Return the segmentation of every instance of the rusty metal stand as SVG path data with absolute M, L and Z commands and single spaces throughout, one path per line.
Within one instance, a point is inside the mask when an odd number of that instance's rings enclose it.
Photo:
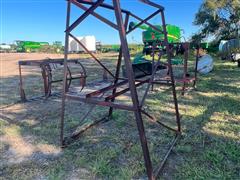
M 144 5 L 148 5 L 157 9 L 153 14 L 144 19 L 127 10 L 121 9 L 120 4 L 120 0 L 112 0 L 112 5 L 104 3 L 104 0 L 68 0 L 67 4 L 67 15 L 66 24 L 65 39 L 64 72 L 62 100 L 62 110 L 60 124 L 60 140 L 61 146 L 65 147 L 74 140 L 78 138 L 85 130 L 101 122 L 108 120 L 111 116 L 113 109 L 120 109 L 130 111 L 134 113 L 138 130 L 141 145 L 148 179 L 156 179 L 163 167 L 173 148 L 181 134 L 181 128 L 177 97 L 175 87 L 175 82 L 172 69 L 170 49 L 167 37 L 167 33 L 163 7 L 149 0 L 140 0 Z M 130 55 L 126 36 L 142 24 L 146 24 L 158 31 L 164 34 L 164 40 L 163 44 L 166 48 L 167 53 L 169 73 L 170 79 L 169 79 L 175 107 L 177 129 L 172 128 L 159 121 L 154 117 L 143 110 L 144 102 L 147 96 L 150 86 L 154 83 L 153 79 L 159 63 L 156 61 L 153 72 L 151 76 L 144 79 L 136 79 L 134 75 L 132 64 L 130 59 Z M 71 33 L 84 19 L 91 15 L 95 17 L 104 23 L 117 30 L 120 38 L 121 45 L 115 75 L 105 66 L 100 62 L 96 56 L 92 53 Z M 76 40 L 93 59 L 110 75 L 113 80 L 107 85 L 99 89 L 96 89 L 91 92 L 84 93 L 84 89 L 76 93 L 72 93 L 71 90 L 67 91 L 67 77 L 68 73 L 67 69 L 68 59 L 68 52 L 69 36 Z M 105 107 L 109 107 L 109 113 L 103 118 L 89 125 L 84 129 L 78 132 L 73 133 L 70 137 L 64 137 L 64 125 L 65 103 L 66 99 L 74 100 L 93 105 L 84 117 L 90 114 L 92 110 L 96 105 Z M 174 132 L 175 136 L 161 164 L 155 169 L 153 169 L 148 146 L 147 138 L 146 138 L 142 115 L 146 116 L 152 121 Z M 95 11 L 98 7 L 113 10 L 116 18 L 116 24 L 105 18 Z M 71 3 L 85 11 L 77 20 L 70 25 Z M 114 102 L 115 98 L 130 91 L 131 97 L 132 105 L 126 105 Z M 149 20 L 160 13 L 162 22 L 162 30 L 149 23 Z M 139 102 L 137 87 L 144 84 L 148 84 L 143 99 Z M 127 78 L 123 78 L 119 77 L 122 57 L 124 60 Z M 127 31 L 129 17 L 134 18 L 140 21 L 137 25 Z M 125 16 L 125 21 L 123 21 L 123 13 Z M 110 94 L 105 93 L 110 91 Z M 122 87 L 120 90 L 117 88 Z
M 182 86 L 182 95 L 184 95 L 187 87 L 187 84 L 188 86 L 191 82 L 194 89 L 196 88 L 197 76 L 197 72 L 198 56 L 199 50 L 197 50 L 195 64 L 194 71 L 194 75 L 191 77 L 188 73 L 188 65 L 189 55 L 190 43 L 188 42 L 184 42 L 186 43 L 181 43 L 181 44 L 183 47 L 184 52 L 183 55 L 184 55 L 183 76 L 181 79 L 176 79 L 176 83 L 177 82 L 184 84 Z
M 192 87 L 195 89 L 196 88 L 197 78 L 197 67 L 198 63 L 199 49 L 197 49 L 196 58 L 194 68 L 194 74 L 192 75 L 189 74 L 188 67 L 189 54 L 190 44 L 189 42 L 181 42 L 179 43 L 169 43 L 170 49 L 171 58 L 175 57 L 174 56 L 173 53 L 175 45 L 176 46 L 181 46 L 183 52 L 181 53 L 183 56 L 183 63 L 182 68 L 183 66 L 183 72 L 182 77 L 175 77 L 175 82 L 178 83 L 182 84 L 182 88 L 181 93 L 184 97 L 184 95 L 187 89 L 189 89 L 190 83 L 192 83 Z M 164 77 L 159 79 L 153 80 L 152 85 L 152 91 L 153 89 L 153 85 L 156 84 L 162 84 L 167 85 L 172 84 L 168 82 L 171 81 L 171 77 L 170 76 L 166 76 Z M 161 42 L 156 42 L 155 46 L 160 45 L 158 46 L 162 46 L 162 42 L 160 41 Z M 151 64 L 154 64 L 154 55 L 153 58 L 153 63 Z M 155 50 L 153 50 L 153 55 L 155 52 Z M 168 64 L 165 64 L 165 66 L 168 66 Z M 176 67 L 178 66 L 177 64 Z M 162 55 L 161 53 L 160 55 Z M 154 46 L 153 47 L 154 49 Z
M 25 101 L 44 98 L 46 99 L 52 95 L 52 84 L 56 83 L 61 82 L 64 80 L 62 79 L 53 80 L 52 76 L 53 72 L 52 71 L 56 69 L 64 63 L 64 59 L 44 59 L 42 60 L 28 60 L 20 61 L 18 62 L 19 68 L 19 83 L 20 97 L 22 102 L 27 102 Z M 27 99 L 24 88 L 22 70 L 22 66 L 38 67 L 41 69 L 42 79 L 43 79 L 44 95 L 40 96 L 32 97 Z M 73 76 L 68 66 L 67 69 L 68 73 L 67 82 L 67 90 L 70 86 L 72 81 L 76 79 L 79 79 L 82 85 L 82 89 L 84 86 L 84 81 L 86 78 L 86 73 L 85 69 L 78 59 L 72 59 L 68 61 L 70 62 L 68 63 L 74 64 L 74 65 L 79 67 L 80 70 L 77 75 Z

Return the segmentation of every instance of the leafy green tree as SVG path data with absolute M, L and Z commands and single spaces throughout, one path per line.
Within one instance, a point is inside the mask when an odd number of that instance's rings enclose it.
M 199 33 L 195 34 L 192 38 L 193 40 L 197 40 L 197 38 L 199 38 L 214 37 L 214 41 L 219 41 L 222 39 L 224 39 L 239 38 L 240 32 L 240 0 L 205 0 L 200 7 L 198 12 L 196 14 L 195 19 L 193 23 L 196 25 L 201 27 L 201 29 Z

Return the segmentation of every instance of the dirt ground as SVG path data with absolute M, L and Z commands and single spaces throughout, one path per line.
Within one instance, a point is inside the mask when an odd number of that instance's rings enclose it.
M 115 110 L 111 120 L 87 131 L 72 145 L 64 149 L 59 148 L 59 125 L 61 105 L 61 98 L 57 97 L 24 103 L 20 103 L 18 85 L 19 81 L 17 60 L 56 58 L 62 58 L 64 55 L 54 54 L 22 54 L 0 54 L 1 62 L 0 126 L 0 179 L 133 179 L 146 179 L 143 157 L 133 114 L 125 111 Z M 214 71 L 207 76 L 200 76 L 197 87 L 197 91 L 190 91 L 184 96 L 178 91 L 179 106 L 183 133 L 181 139 L 172 152 L 162 173 L 161 179 L 240 179 L 240 153 L 239 145 L 240 133 L 240 83 L 239 78 L 240 70 L 232 62 L 223 62 L 216 59 Z M 176 127 L 172 97 L 170 87 L 156 87 L 150 92 L 145 109 L 155 115 L 158 119 L 172 127 Z M 151 123 L 144 116 L 144 123 L 154 167 L 162 160 L 174 134 L 163 128 Z M 64 130 L 67 136 L 78 127 L 92 122 L 108 112 L 107 108 L 97 107 L 85 122 L 80 122 L 81 118 L 91 106 L 72 101 L 67 101 L 65 120 L 66 126 Z M 43 93 L 42 80 L 39 68 L 25 68 L 23 74 L 27 98 Z M 93 76 L 89 79 L 102 78 L 103 71 L 86 55 L 70 55 L 71 59 L 81 57 L 88 73 Z M 100 55 L 102 62 L 112 70 L 116 63 L 117 54 L 109 53 Z M 60 82 L 54 89 L 60 90 L 62 86 Z M 128 102 L 126 95 L 119 100 Z
M 53 59 L 62 58 L 64 57 L 63 54 L 55 54 L 37 53 L 1 53 L 0 56 L 0 61 L 1 77 L 3 77 L 19 75 L 18 65 L 18 61 L 23 60 L 36 60 L 52 58 Z M 75 58 L 84 57 L 88 57 L 88 55 L 84 55 L 73 54 L 69 55 L 69 58 Z

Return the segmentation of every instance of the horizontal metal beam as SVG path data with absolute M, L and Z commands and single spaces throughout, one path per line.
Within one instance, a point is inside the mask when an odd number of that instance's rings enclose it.
M 88 17 L 88 15 L 92 13 L 104 0 L 99 0 L 95 2 L 94 2 L 91 7 L 82 14 L 73 24 L 69 27 L 68 28 L 65 32 L 70 32 L 75 28 L 87 17 Z
M 18 64 L 24 66 L 40 66 L 42 64 L 47 63 L 58 64 L 62 64 L 64 63 L 64 59 L 44 59 L 40 60 L 27 60 L 21 61 L 23 60 L 18 61 Z M 79 59 L 71 59 L 67 61 L 70 63 L 77 63 Z
M 107 9 L 114 10 L 114 7 L 111 5 L 104 3 L 103 2 L 100 6 Z M 87 4 L 91 5 L 95 3 L 94 2 L 90 2 L 85 0 L 73 0 L 75 1 L 79 2 L 77 3 Z M 126 13 L 126 14 L 131 13 L 127 10 L 123 9 L 121 9 L 121 12 Z
M 90 14 L 103 22 L 115 29 L 118 30 L 118 29 L 117 25 L 107 19 L 95 12 L 91 12 Z M 72 1 L 73 4 L 85 11 L 86 11 L 88 10 L 89 9 L 80 3 L 76 1 Z
M 158 10 L 152 14 L 148 17 L 146 18 L 136 25 L 131 29 L 130 29 L 126 32 L 127 34 L 131 32 L 140 26 L 145 23 L 152 18 L 158 14 L 161 10 Z
M 164 11 L 164 7 L 149 0 L 138 0 L 141 2 L 149 5 L 153 7 L 158 8 L 162 11 Z
M 126 81 L 124 81 L 111 85 L 98 90 L 90 93 L 88 94 L 86 94 L 86 96 L 87 98 L 99 95 L 107 91 L 111 90 L 115 88 L 123 85 L 128 83 L 127 79 Z
M 155 26 L 148 22 L 145 22 L 145 24 L 147 24 L 149 26 L 153 29 L 161 33 L 163 33 L 163 31 L 162 30 L 155 27 Z M 138 21 L 143 21 L 145 20 L 141 18 L 134 14 L 130 12 L 130 16 L 135 17 L 133 18 L 140 20 Z
M 112 102 L 100 101 L 93 98 L 84 98 L 79 96 L 68 94 L 64 95 L 69 99 L 78 101 L 90 104 L 95 104 L 99 106 L 110 107 L 114 108 L 119 109 L 130 111 L 136 112 L 134 111 L 136 111 L 133 106 L 126 105 L 113 103 Z
M 113 94 L 105 98 L 106 102 L 107 101 L 114 99 L 114 98 L 123 94 L 129 91 L 130 89 L 131 88 L 128 88 L 124 89 L 118 92 L 116 92 Z M 140 82 L 136 83 L 135 86 L 137 87 L 143 84 L 148 82 L 149 81 L 147 78 L 147 80 Z

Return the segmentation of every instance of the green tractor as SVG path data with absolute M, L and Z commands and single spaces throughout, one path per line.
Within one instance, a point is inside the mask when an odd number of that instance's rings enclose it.
M 139 26 L 139 28 L 145 31 L 142 32 L 142 40 L 144 44 L 144 46 L 143 53 L 147 55 L 150 54 L 151 54 L 153 45 L 158 41 L 163 41 L 164 39 L 164 34 L 160 32 L 157 31 L 151 27 L 144 25 Z M 169 44 L 170 43 L 179 43 L 181 40 L 181 29 L 178 27 L 174 25 L 167 25 L 166 28 L 168 33 L 167 35 Z M 129 28 L 130 30 L 138 24 L 134 22 L 132 22 L 129 24 Z M 155 25 L 155 27 L 162 31 L 163 31 L 162 26 L 160 25 Z M 154 48 L 157 50 L 163 48 L 158 45 L 158 46 Z
M 26 41 L 21 41 L 17 40 L 16 43 L 17 49 L 16 47 L 17 52 L 25 52 L 29 53 L 40 49 L 41 48 L 45 46 L 47 46 L 50 44 L 47 42 L 42 42 Z

